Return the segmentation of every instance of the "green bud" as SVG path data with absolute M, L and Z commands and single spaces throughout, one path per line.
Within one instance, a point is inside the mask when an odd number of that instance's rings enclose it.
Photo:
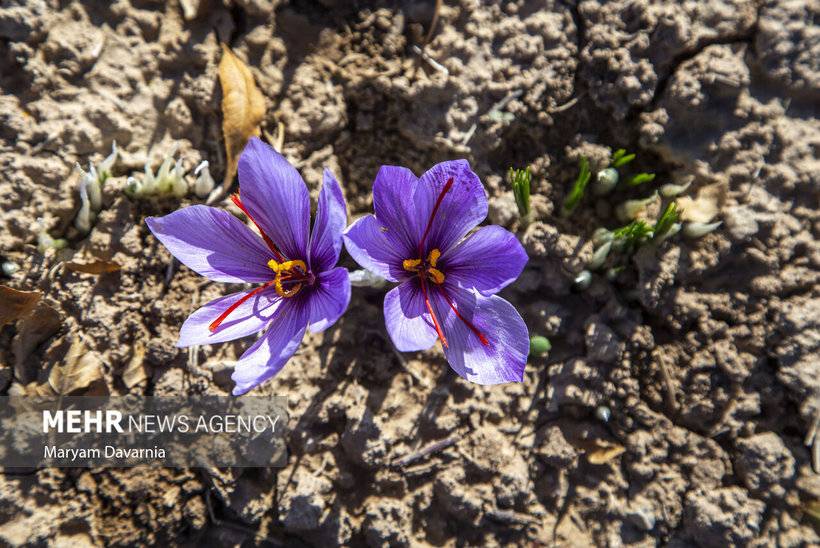
M 551 344 L 549 340 L 545 337 L 541 336 L 533 336 L 530 340 L 530 355 L 539 356 L 543 356 L 547 354 L 551 349 Z

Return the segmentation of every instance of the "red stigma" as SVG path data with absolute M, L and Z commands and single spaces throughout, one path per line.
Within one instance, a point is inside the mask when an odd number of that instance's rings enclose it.
M 477 335 L 480 340 L 485 346 L 489 346 L 489 342 L 485 337 L 472 323 L 462 316 L 456 308 L 451 300 L 445 291 L 443 285 L 436 283 L 439 289 L 453 311 L 454 311 L 458 318 L 462 320 L 468 328 L 469 328 Z
M 438 209 L 445 195 L 449 190 L 452 187 L 454 179 L 451 177 L 445 185 L 439 195 L 429 219 L 428 224 L 423 237 L 419 245 L 419 258 L 423 260 L 423 246 L 429 232 Z
M 210 324 L 209 329 L 212 332 L 216 330 L 219 326 L 229 315 L 233 311 L 250 298 L 260 292 L 264 289 L 275 283 L 275 280 L 266 283 L 243 297 L 232 305 L 213 322 Z
M 235 194 L 231 194 L 230 197 L 232 201 L 253 223 L 260 232 L 262 237 L 279 262 L 284 262 L 285 260 L 274 243 L 256 222 L 246 209 L 242 203 L 238 192 Z
M 430 303 L 424 282 L 424 277 L 423 275 L 419 277 L 421 282 L 421 286 L 427 308 L 431 315 L 433 320 L 434 326 L 438 335 L 441 340 L 444 347 L 449 347 L 445 336 L 444 335 L 437 318 Z

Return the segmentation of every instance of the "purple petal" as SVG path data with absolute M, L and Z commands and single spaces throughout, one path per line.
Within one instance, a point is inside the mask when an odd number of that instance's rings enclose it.
M 452 368 L 466 380 L 483 385 L 522 381 L 529 350 L 528 330 L 522 318 L 510 303 L 497 296 L 485 297 L 475 292 L 459 288 L 454 284 L 445 284 L 448 295 L 460 313 L 478 329 L 490 343 L 486 347 L 478 337 L 462 320 L 458 318 L 437 288 L 429 293 L 430 300 L 448 343 L 444 352 Z
M 310 265 L 313 272 L 320 272 L 331 269 L 338 261 L 342 245 L 342 234 L 347 224 L 347 215 L 343 196 L 339 184 L 329 169 L 325 168 L 323 185 L 319 196 L 317 213 L 310 241 Z
M 277 313 L 283 300 L 271 287 L 250 298 L 231 312 L 215 331 L 211 332 L 209 326 L 226 311 L 229 307 L 257 289 L 253 288 L 214 299 L 196 311 L 186 320 L 181 329 L 177 347 L 211 344 L 237 339 L 263 330 Z
M 414 204 L 414 194 L 419 184 L 418 178 L 407 168 L 385 165 L 380 168 L 373 185 L 373 193 L 374 211 L 379 224 L 403 260 L 418 257 L 418 246 L 425 228 L 417 218 L 418 212 Z M 427 222 L 426 215 L 423 223 Z
M 385 323 L 389 334 L 397 350 L 405 352 L 425 350 L 433 346 L 438 336 L 434 327 L 419 284 L 416 280 L 408 280 L 387 293 L 384 302 Z
M 453 179 L 453 185 L 444 196 L 438 208 L 425 243 L 423 254 L 425 258 L 431 249 L 437 248 L 443 253 L 462 239 L 471 230 L 487 217 L 488 203 L 484 189 L 477 175 L 471 171 L 467 160 L 458 160 L 439 163 L 421 176 L 414 199 L 422 235 L 425 231 L 436 202 L 449 179 Z
M 351 286 L 347 269 L 340 266 L 329 271 L 322 272 L 317 278 L 310 292 L 308 301 L 309 311 L 309 328 L 312 333 L 318 333 L 335 323 L 347 308 L 351 297 Z
M 163 217 L 148 217 L 146 222 L 151 231 L 178 260 L 201 275 L 218 282 L 247 282 L 258 283 L 270 281 L 273 277 L 273 272 L 266 264 L 273 257 L 263 240 L 237 218 L 225 211 L 202 205 L 195 205 L 181 209 Z
M 236 384 L 232 394 L 239 396 L 247 392 L 277 374 L 296 351 L 301 343 L 307 326 L 308 316 L 306 308 L 296 301 L 289 299 L 280 308 L 280 312 L 274 318 L 264 335 L 244 353 L 236 365 L 232 378 Z
M 498 226 L 487 226 L 480 229 L 463 241 L 443 254 L 438 263 L 440 270 L 446 273 L 446 277 L 466 288 L 474 288 L 485 296 L 493 295 L 513 281 L 519 276 L 528 260 L 525 250 L 514 234 Z
M 403 255 L 401 251 L 387 236 L 374 216 L 368 215 L 357 220 L 346 230 L 343 237 L 348 252 L 359 265 L 375 274 L 393 282 L 398 282 L 407 278 L 407 272 L 402 269 L 402 261 L 410 257 Z
M 307 257 L 310 215 L 308 191 L 300 175 L 287 161 L 282 155 L 256 137 L 252 137 L 239 159 L 238 168 L 241 201 L 248 213 L 284 254 L 287 259 L 303 259 Z

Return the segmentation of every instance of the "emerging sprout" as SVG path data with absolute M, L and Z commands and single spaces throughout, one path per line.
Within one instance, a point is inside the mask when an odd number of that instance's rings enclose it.
M 684 224 L 682 231 L 685 236 L 692 238 L 699 238 L 717 229 L 722 223 L 722 221 L 711 223 L 691 222 Z
M 649 226 L 644 220 L 633 220 L 633 222 L 626 226 L 613 231 L 613 250 L 620 252 L 632 248 L 636 247 L 644 243 L 652 237 L 653 231 L 653 227 Z
M 134 197 L 152 196 L 157 194 L 164 195 L 184 196 L 188 190 L 188 186 L 184 179 L 184 171 L 181 158 L 174 163 L 174 157 L 179 147 L 177 142 L 163 161 L 155 176 L 152 171 L 148 160 L 146 161 L 143 180 L 139 182 L 134 176 L 128 178 L 126 184 L 126 193 Z
M 215 186 L 215 182 L 209 171 L 209 165 L 208 161 L 203 161 L 195 168 L 194 173 L 197 177 L 194 186 L 194 191 L 197 197 L 203 199 L 208 197 L 208 196 Z
M 530 355 L 538 356 L 542 356 L 547 354 L 551 349 L 551 344 L 549 340 L 545 337 L 541 336 L 533 336 L 530 340 Z
M 637 173 L 639 174 L 632 175 L 626 178 L 623 183 L 623 186 L 628 187 L 636 186 L 654 180 L 656 174 L 642 173 Z
M 592 237 L 592 241 L 595 246 L 599 247 L 605 243 L 613 240 L 613 233 L 605 228 L 600 227 L 593 233 Z
M 112 141 L 112 152 L 101 162 L 96 166 L 90 163 L 89 172 L 85 172 L 77 162 L 76 167 L 81 176 L 78 190 L 80 195 L 81 207 L 75 220 L 75 226 L 81 233 L 87 233 L 91 230 L 91 226 L 102 206 L 102 198 L 101 189 L 102 185 L 111 175 L 111 169 L 118 156 L 116 141 Z
M 686 191 L 692 184 L 693 178 L 683 185 L 669 184 L 664 185 L 660 187 L 659 192 L 663 199 L 672 199 Z
M 596 270 L 602 266 L 606 260 L 613 246 L 613 242 L 611 240 L 606 242 L 595 250 L 587 266 L 587 270 Z
M 59 250 L 65 248 L 67 245 L 67 240 L 60 238 L 56 239 L 50 236 L 46 230 L 44 221 L 40 216 L 36 219 L 40 225 L 41 229 L 38 233 L 38 242 L 37 249 L 42 253 L 49 249 L 54 249 Z
M 563 205 L 563 214 L 570 214 L 579 204 L 583 196 L 586 187 L 591 176 L 591 172 L 589 170 L 589 163 L 585 154 L 582 158 L 581 170 L 574 184 L 572 192 Z
M 635 154 L 627 154 L 625 149 L 618 149 L 612 156 L 610 164 L 610 167 L 617 168 L 625 165 L 630 162 L 635 158 Z
M 521 225 L 521 229 L 524 230 L 534 221 L 534 215 L 530 206 L 530 182 L 531 178 L 529 166 L 524 170 L 514 170 L 510 167 L 510 176 L 514 197 L 518 208 Z
M 614 167 L 610 167 L 598 172 L 595 183 L 593 185 L 593 193 L 598 196 L 602 196 L 607 194 L 614 189 L 618 182 L 619 178 L 618 172 Z
M 636 218 L 646 206 L 655 201 L 658 197 L 657 191 L 651 196 L 642 200 L 629 200 L 621 204 L 616 207 L 616 214 L 621 221 L 625 222 Z
M 654 233 L 653 237 L 657 238 L 666 236 L 670 236 L 677 232 L 677 231 L 670 233 L 670 232 L 679 221 L 681 214 L 678 210 L 678 205 L 674 202 L 670 202 L 656 222 L 654 228 Z

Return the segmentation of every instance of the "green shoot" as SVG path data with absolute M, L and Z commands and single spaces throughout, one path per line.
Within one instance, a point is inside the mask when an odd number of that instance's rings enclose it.
M 530 184 L 531 176 L 529 166 L 524 170 L 515 170 L 510 167 L 510 179 L 516 204 L 519 212 L 520 226 L 522 230 L 526 230 L 535 220 L 530 204 Z
M 654 228 L 642 220 L 633 220 L 629 225 L 613 230 L 613 240 L 622 240 L 624 247 L 636 247 L 642 244 L 652 237 Z
M 670 202 L 656 222 L 654 228 L 654 237 L 662 236 L 668 232 L 674 224 L 678 222 L 682 212 L 678 212 L 678 207 L 676 202 Z
M 585 154 L 582 158 L 581 170 L 574 184 L 572 192 L 563 205 L 563 209 L 566 214 L 572 213 L 582 199 L 586 186 L 590 179 L 591 175 L 589 168 L 589 164 Z
M 623 182 L 623 186 L 628 187 L 636 186 L 651 181 L 655 178 L 655 174 L 641 173 L 627 177 Z
M 551 348 L 551 344 L 549 340 L 545 337 L 536 335 L 530 338 L 530 355 L 541 356 L 545 355 L 549 352 Z
M 529 166 L 524 170 L 515 170 L 510 167 L 510 176 L 513 192 L 520 216 L 524 216 L 530 213 L 530 184 L 531 176 Z
M 636 154 L 626 154 L 626 149 L 618 149 L 612 156 L 610 164 L 610 167 L 617 168 L 625 165 L 630 162 L 635 158 Z

